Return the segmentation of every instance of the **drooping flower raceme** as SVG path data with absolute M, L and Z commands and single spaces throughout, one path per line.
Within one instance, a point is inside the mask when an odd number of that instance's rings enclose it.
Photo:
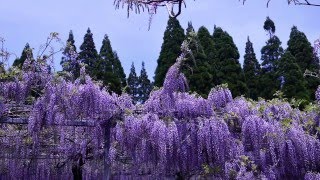
M 0 98 L 0 117 L 2 117 L 6 109 L 5 105 Z
M 216 109 L 225 107 L 227 103 L 232 102 L 233 100 L 231 92 L 227 87 L 223 86 L 218 86 L 216 87 L 211 89 L 211 90 L 208 96 L 208 99 Z
M 319 85 L 315 93 L 315 97 L 319 104 L 320 100 L 320 87 Z
M 188 47 L 188 41 L 184 41 L 181 46 L 181 51 L 182 51 L 181 55 L 177 58 L 176 62 L 170 67 L 166 75 L 164 82 L 163 87 L 158 90 L 151 92 L 149 99 L 145 102 L 144 107 L 147 111 L 159 112 L 159 115 L 164 116 L 172 116 L 175 112 L 176 105 L 176 101 L 174 97 L 174 93 L 177 92 L 184 92 L 188 90 L 188 87 L 186 78 L 182 72 L 181 73 L 181 68 L 183 62 L 184 62 L 186 55 L 191 52 L 190 51 Z

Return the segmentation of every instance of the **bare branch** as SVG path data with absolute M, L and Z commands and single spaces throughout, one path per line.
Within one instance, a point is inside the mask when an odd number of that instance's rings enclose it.
M 127 9 L 128 17 L 131 10 L 132 12 L 133 10 L 137 13 L 139 13 L 145 9 L 145 7 L 148 11 L 156 9 L 158 7 L 166 7 L 168 12 L 169 16 L 174 17 L 176 17 L 180 15 L 181 13 L 182 5 L 184 5 L 186 7 L 184 0 L 114 0 L 114 4 L 116 8 L 123 8 L 127 5 Z M 174 11 L 174 6 L 177 5 L 178 7 L 178 9 L 176 13 Z M 156 13 L 155 11 L 150 11 L 152 12 Z
M 135 13 L 139 13 L 145 10 L 146 8 L 150 15 L 149 25 L 149 29 L 150 27 L 151 20 L 153 16 L 156 12 L 157 7 L 166 7 L 167 10 L 170 17 L 176 17 L 180 15 L 182 11 L 182 6 L 183 4 L 186 9 L 186 5 L 185 0 L 114 0 L 114 4 L 116 8 L 116 9 L 123 8 L 127 7 L 127 12 L 128 18 L 131 11 L 135 11 Z M 320 6 L 320 2 L 314 3 L 316 2 L 312 2 L 309 0 L 287 0 L 288 5 L 289 4 L 299 5 L 310 6 Z M 266 0 L 266 4 L 268 8 L 272 0 Z M 178 6 L 177 12 L 174 12 L 174 6 Z M 244 4 L 247 0 L 238 0 Z
M 311 2 L 310 4 L 309 0 L 302 0 L 304 1 L 298 0 L 288 0 L 288 4 L 294 3 L 292 4 L 296 5 L 300 5 L 311 6 L 320 6 L 320 4 L 318 3 L 313 3 Z
M 287 1 L 289 5 L 292 4 L 297 5 L 312 6 L 318 6 L 318 7 L 320 6 L 320 2 L 316 3 L 310 2 L 310 0 L 287 0 Z M 270 5 L 271 0 L 267 0 L 267 7 L 269 7 L 269 3 Z M 238 1 L 242 1 L 243 5 L 246 1 L 247 0 L 240 0 Z

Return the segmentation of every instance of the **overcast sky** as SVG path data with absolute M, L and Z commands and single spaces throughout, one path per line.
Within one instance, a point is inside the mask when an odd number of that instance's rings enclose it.
M 73 30 L 78 50 L 83 41 L 83 37 L 89 26 L 94 36 L 94 40 L 96 47 L 99 52 L 104 34 L 108 34 L 112 44 L 113 49 L 117 51 L 126 73 L 128 75 L 131 63 L 134 61 L 138 75 L 140 72 L 141 62 L 144 61 L 148 72 L 149 77 L 153 77 L 162 43 L 163 35 L 167 23 L 168 17 L 166 10 L 160 8 L 157 15 L 154 16 L 150 30 L 148 32 L 148 21 L 149 17 L 147 13 L 137 15 L 132 13 L 128 19 L 126 9 L 115 10 L 113 4 L 113 0 L 98 0 L 92 1 L 76 0 L 0 0 L 0 36 L 6 39 L 5 45 L 8 51 L 15 53 L 20 56 L 23 48 L 27 42 L 34 48 L 36 53 L 40 45 L 44 43 L 50 32 L 58 32 L 64 43 L 67 39 L 69 30 Z M 320 37 L 320 25 L 319 21 L 320 13 L 320 7 L 294 6 L 288 6 L 285 0 L 272 0 L 268 9 L 266 6 L 266 1 L 248 0 L 244 6 L 237 0 L 186 0 L 187 7 L 178 18 L 182 26 L 186 29 L 188 21 L 192 21 L 193 25 L 196 30 L 203 25 L 208 28 L 212 35 L 214 25 L 220 26 L 230 34 L 238 48 L 241 56 L 240 61 L 242 64 L 243 59 L 245 44 L 248 35 L 253 43 L 257 58 L 260 59 L 260 51 L 267 38 L 266 32 L 262 28 L 267 15 L 275 22 L 276 28 L 276 34 L 280 39 L 284 48 L 286 48 L 291 27 L 295 25 L 306 34 L 312 45 L 315 40 Z M 59 67 L 60 57 L 56 57 L 55 62 L 57 69 L 62 69 Z

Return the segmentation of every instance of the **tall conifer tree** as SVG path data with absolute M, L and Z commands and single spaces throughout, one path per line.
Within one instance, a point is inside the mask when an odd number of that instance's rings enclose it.
M 184 29 L 181 26 L 178 20 L 175 18 L 170 17 L 168 21 L 166 29 L 164 33 L 163 42 L 161 49 L 160 55 L 157 61 L 158 64 L 155 71 L 155 78 L 154 85 L 159 87 L 163 85 L 164 79 L 167 72 L 170 66 L 174 64 L 181 51 L 180 50 L 181 45 L 185 37 L 184 33 Z
M 13 66 L 17 67 L 21 69 L 26 59 L 31 58 L 29 59 L 34 59 L 32 50 L 29 44 L 30 43 L 26 43 L 26 44 L 24 48 L 20 57 L 20 58 L 15 59 L 14 63 L 13 61 Z
M 206 56 L 206 61 L 209 65 L 211 77 L 210 86 L 211 87 L 215 86 L 213 85 L 218 85 L 217 76 L 217 62 L 216 57 L 217 55 L 212 37 L 210 34 L 210 33 L 206 27 L 202 26 L 198 29 L 197 35 L 200 43 L 203 48 L 204 52 Z
M 290 37 L 287 44 L 288 46 L 287 51 L 291 51 L 290 52 L 296 59 L 296 63 L 298 64 L 302 71 L 303 71 L 309 68 L 314 68 L 311 66 L 315 66 L 318 64 L 313 64 L 314 57 L 313 56 L 313 48 L 308 40 L 306 36 L 303 32 L 299 31 L 297 27 L 295 26 L 294 25 L 291 29 Z
M 195 33 L 191 23 L 189 21 L 187 31 L 186 38 L 191 40 L 189 47 L 192 53 L 191 55 L 188 55 L 183 67 L 183 71 L 187 78 L 189 82 L 188 83 L 191 91 L 196 92 L 204 97 L 206 97 L 213 86 L 211 83 L 212 81 L 212 76 L 210 73 L 210 65 L 208 62 L 202 46 L 196 33 Z
M 93 38 L 93 34 L 91 32 L 90 28 L 88 28 L 87 32 L 84 37 L 84 40 L 81 46 L 80 47 L 79 59 L 82 62 L 87 65 L 86 69 L 89 75 L 93 77 L 95 76 L 94 69 L 96 68 L 98 59 L 98 55 L 94 42 Z
M 134 103 L 137 103 L 139 99 L 139 94 L 138 90 L 139 86 L 139 80 L 136 73 L 134 63 L 132 63 L 129 75 L 127 81 L 128 86 L 127 91 L 128 94 L 131 95 Z
M 256 100 L 258 99 L 259 91 L 258 93 L 259 87 L 259 81 L 261 70 L 260 64 L 256 58 L 256 55 L 254 51 L 253 45 L 249 38 L 249 36 L 246 43 L 245 51 L 243 69 L 248 89 L 248 97 L 252 98 L 252 99 Z
M 146 71 L 144 62 L 142 62 L 142 67 L 140 73 L 139 79 L 138 96 L 138 100 L 140 103 L 144 103 L 147 100 L 152 89 L 152 85 L 149 79 Z
M 283 53 L 283 49 L 281 46 L 281 42 L 277 36 L 275 34 L 275 29 L 276 29 L 273 21 L 268 17 L 267 18 L 264 24 L 264 28 L 269 34 L 269 38 L 265 45 L 261 50 L 262 69 L 261 74 L 261 82 L 259 91 L 260 93 L 260 97 L 262 97 L 268 99 L 272 99 L 274 94 L 278 89 L 279 91 L 280 84 L 280 80 L 276 73 L 279 64 L 279 60 L 281 57 Z
M 72 30 L 70 30 L 68 38 L 66 44 L 66 46 L 63 52 L 62 53 L 63 55 L 61 59 L 60 65 L 62 65 L 63 70 L 66 71 L 70 71 L 70 67 L 69 65 L 71 60 L 71 56 L 70 58 L 72 52 L 76 52 L 76 46 L 74 44 L 75 42 Z
M 290 51 L 286 51 L 288 52 L 284 53 L 280 60 L 279 65 L 278 74 L 281 78 L 282 82 L 280 87 L 286 97 L 289 98 L 302 99 L 309 100 L 310 96 L 306 87 L 307 83 L 299 66 L 296 62 L 295 56 L 291 55 Z
M 217 53 L 217 83 L 220 84 L 227 83 L 234 96 L 245 95 L 247 92 L 247 85 L 246 87 L 243 71 L 239 62 L 239 54 L 238 49 L 234 43 L 232 37 L 225 31 L 224 31 L 219 27 L 215 27 L 213 35 L 214 46 Z
M 62 67 L 63 71 L 71 72 L 75 78 L 79 77 L 80 73 L 80 66 L 79 62 L 76 58 L 76 56 L 75 56 L 77 52 L 75 44 L 74 36 L 72 30 L 70 30 L 68 40 L 67 38 L 66 47 L 62 53 L 63 55 L 60 64 Z
M 95 72 L 97 79 L 102 80 L 104 85 L 109 87 L 109 90 L 118 94 L 122 93 L 121 92 L 121 82 L 115 71 L 115 65 L 114 67 L 115 59 L 114 52 L 113 52 L 110 41 L 107 35 L 105 35 L 102 44 L 99 55 L 100 55 L 100 58 L 98 62 L 96 67 Z
M 124 70 L 123 68 L 120 60 L 116 51 L 113 51 L 114 57 L 113 65 L 114 69 L 114 71 L 121 84 L 122 89 L 123 88 L 126 87 L 127 83 L 126 82 L 126 73 L 125 75 Z
M 306 36 L 303 32 L 299 31 L 297 27 L 293 26 L 291 30 L 289 42 L 288 40 L 288 46 L 287 51 L 291 51 L 290 52 L 295 58 L 296 63 L 298 64 L 303 74 L 307 69 L 314 72 L 318 72 L 319 70 L 319 66 L 318 61 L 316 57 L 313 52 L 313 48 L 308 40 Z M 314 99 L 314 95 L 313 95 L 317 88 L 317 87 L 320 83 L 319 79 L 318 79 L 314 77 L 306 77 L 307 83 L 307 87 L 309 91 L 310 97 L 312 99 Z

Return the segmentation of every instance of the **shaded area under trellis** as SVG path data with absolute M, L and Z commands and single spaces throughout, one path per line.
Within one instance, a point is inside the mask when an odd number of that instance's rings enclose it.
M 75 132 L 79 131 L 84 133 L 80 134 L 90 133 L 90 129 L 98 125 L 92 120 L 82 120 L 66 121 L 61 124 L 55 122 L 51 124 L 44 124 L 43 128 L 41 131 L 39 145 L 36 149 L 34 143 L 28 131 L 28 116 L 31 110 L 32 106 L 28 105 L 24 105 L 13 103 L 6 104 L 6 110 L 2 117 L 0 117 L 0 143 L 1 147 L 0 158 L 0 179 L 57 179 L 68 179 L 72 178 L 70 175 L 71 171 L 74 179 L 86 179 L 94 177 L 98 178 L 109 179 L 110 177 L 110 164 L 107 156 L 102 156 L 99 158 L 93 158 L 93 154 L 91 154 L 89 146 L 86 151 L 87 156 L 84 160 L 79 152 L 71 156 L 66 156 L 64 150 L 59 147 L 59 141 L 62 139 L 58 133 L 60 128 L 63 128 L 77 136 Z M 105 133 L 103 155 L 109 154 L 110 140 L 110 121 L 105 125 L 103 126 Z M 84 163 L 90 164 L 87 168 L 100 168 L 100 171 L 95 171 L 95 174 L 87 174 L 82 172 Z M 68 141 L 76 144 L 76 142 L 72 142 L 75 138 L 63 137 Z M 111 122 L 116 120 L 110 119 Z M 69 171 L 69 174 L 64 173 Z

